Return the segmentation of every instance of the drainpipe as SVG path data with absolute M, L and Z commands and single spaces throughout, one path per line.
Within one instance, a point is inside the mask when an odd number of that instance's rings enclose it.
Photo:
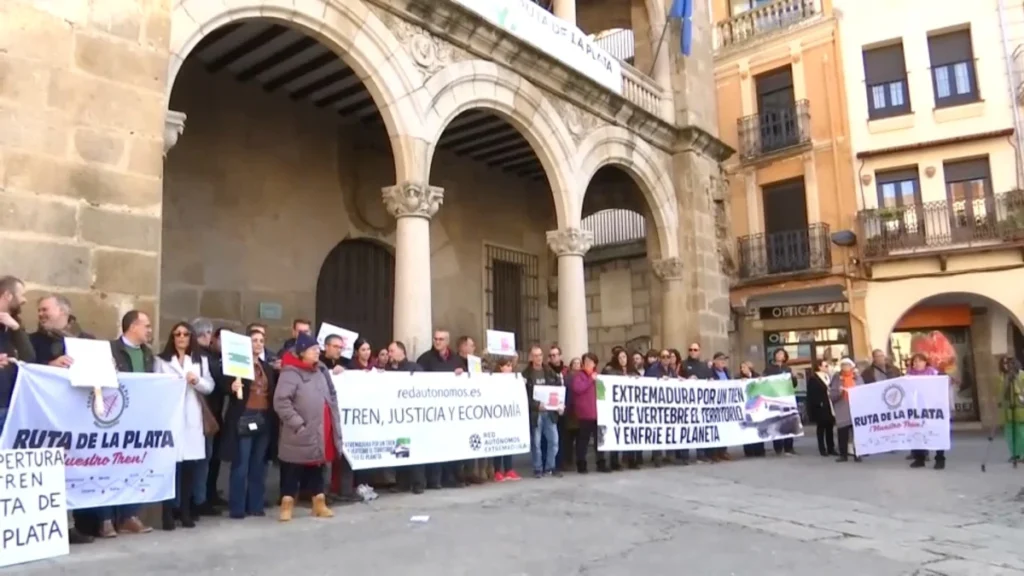
M 1022 134 L 1021 115 L 1019 104 L 1017 100 L 1018 80 L 1015 76 L 1013 57 L 1009 42 L 1006 15 L 1005 0 L 997 0 L 998 15 L 1005 62 L 1011 100 L 1016 144 L 1015 162 L 1016 168 L 1016 189 L 1020 190 L 1024 181 L 1022 174 L 1022 160 L 1020 156 L 1024 148 L 1024 134 Z

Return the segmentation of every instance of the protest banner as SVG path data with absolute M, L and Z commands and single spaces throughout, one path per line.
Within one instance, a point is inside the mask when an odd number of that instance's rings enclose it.
M 3 488 L 0 498 L 0 567 L 4 567 L 69 554 L 69 546 L 65 497 L 64 452 L 59 449 L 37 450 L 0 450 L 0 484 Z
M 643 378 L 601 375 L 597 377 L 598 445 L 601 451 L 635 450 L 692 449 L 723 447 L 781 439 L 803 435 L 803 429 L 790 376 L 784 375 L 745 380 L 713 381 Z
M 181 437 L 186 383 L 176 375 L 118 373 L 119 387 L 102 389 L 103 410 L 98 416 L 92 409 L 94 401 L 92 389 L 70 387 L 68 370 L 54 367 L 22 364 L 20 368 L 6 423 L 0 438 L 0 449 L 30 449 L 58 448 L 66 451 L 64 458 L 68 509 L 81 509 L 124 504 L 158 502 L 175 496 L 175 468 L 178 452 L 175 444 Z
M 916 449 L 931 450 L 948 450 L 950 446 L 950 418 L 949 377 L 945 375 L 932 376 L 906 376 L 852 388 L 848 390 L 854 442 L 856 454 L 860 456 L 895 451 L 904 451 Z
M 225 376 L 253 380 L 254 376 L 254 356 L 252 348 L 252 339 L 248 336 L 234 333 L 223 329 L 220 334 L 222 370 Z M 241 394 L 237 397 L 241 400 Z
M 344 454 L 355 470 L 452 461 L 527 453 L 530 449 L 529 411 L 525 385 L 517 374 L 476 374 L 384 372 L 371 373 L 351 370 L 333 377 L 339 403 Z

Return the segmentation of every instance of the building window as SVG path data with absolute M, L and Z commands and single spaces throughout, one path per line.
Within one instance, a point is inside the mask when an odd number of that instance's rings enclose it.
M 909 168 L 876 173 L 876 184 L 879 210 L 914 206 L 920 204 L 920 187 L 918 167 Z
M 736 16 L 764 5 L 774 2 L 776 0 L 730 0 L 732 16 Z
M 969 241 L 974 237 L 976 231 L 987 229 L 993 222 L 996 215 L 988 157 L 973 159 L 949 161 L 943 164 L 945 178 L 951 233 L 954 240 Z
M 862 51 L 869 113 L 869 118 L 876 119 L 912 113 L 910 101 L 902 42 L 896 44 L 870 49 L 866 49 Z
M 487 328 L 515 334 L 516 346 L 521 352 L 540 340 L 539 303 L 539 282 L 538 278 L 539 258 L 535 255 L 508 249 L 486 245 L 486 272 Z
M 976 72 L 969 29 L 928 37 L 928 45 L 931 65 L 935 104 L 937 108 L 960 105 L 977 101 L 981 98 L 977 87 Z

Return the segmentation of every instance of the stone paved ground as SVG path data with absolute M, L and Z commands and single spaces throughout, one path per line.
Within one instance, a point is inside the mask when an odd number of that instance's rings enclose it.
M 611 576 L 684 573 L 705 576 L 903 576 L 1024 575 L 1024 503 L 1016 500 L 1024 481 L 1024 467 L 1015 470 L 1005 463 L 1007 451 L 997 439 L 986 474 L 979 472 L 988 443 L 981 436 L 957 436 L 947 471 L 909 470 L 902 455 L 873 456 L 858 464 L 840 464 L 818 456 L 806 438 L 797 443 L 801 456 L 580 477 L 573 474 L 563 478 L 435 492 L 422 496 L 386 496 L 374 503 L 339 508 L 333 520 L 313 520 L 304 509 L 293 523 L 282 526 L 269 518 L 237 521 L 203 519 L 200 529 L 131 537 L 75 548 L 71 557 L 11 569 L 20 576 L 133 574 L 198 576 L 207 574 L 298 575 L 357 573 L 380 575 L 506 575 Z M 411 515 L 430 515 L 427 524 L 411 523 Z

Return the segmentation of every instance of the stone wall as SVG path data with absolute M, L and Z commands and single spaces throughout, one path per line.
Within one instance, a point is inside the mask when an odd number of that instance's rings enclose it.
M 314 317 L 316 282 L 327 253 L 342 239 L 367 237 L 392 246 L 394 219 L 384 211 L 380 189 L 394 183 L 394 164 L 383 127 L 339 126 L 330 114 L 186 64 L 172 95 L 172 108 L 188 114 L 187 129 L 168 157 L 165 195 L 161 314 L 165 321 L 202 315 L 235 325 L 256 319 L 261 300 L 282 303 L 282 321 L 272 323 L 272 340 L 284 339 L 292 317 Z M 485 326 L 484 265 L 485 243 L 521 251 L 539 257 L 540 341 L 551 342 L 555 337 L 545 291 L 552 263 L 543 233 L 555 227 L 552 195 L 545 182 L 521 180 L 498 170 L 439 151 L 434 161 L 431 184 L 445 188 L 444 204 L 430 225 L 434 325 L 482 339 Z M 430 343 L 414 343 L 424 350 Z
M 610 359 L 611 349 L 616 346 L 627 346 L 633 349 L 647 350 L 653 341 L 660 341 L 660 335 L 654 334 L 652 327 L 652 302 L 661 297 L 659 283 L 641 246 L 641 253 L 614 259 L 594 262 L 593 257 L 601 255 L 602 248 L 593 249 L 585 268 L 589 351 L 597 353 L 602 363 Z
M 61 2 L 0 1 L 0 244 L 0 271 L 25 278 L 34 297 L 38 291 L 58 291 L 68 296 L 87 329 L 99 336 L 110 337 L 117 333 L 121 314 L 134 307 L 152 311 L 156 304 L 160 233 L 162 152 L 165 109 L 164 90 L 170 29 L 169 2 L 163 1 L 66 0 Z

